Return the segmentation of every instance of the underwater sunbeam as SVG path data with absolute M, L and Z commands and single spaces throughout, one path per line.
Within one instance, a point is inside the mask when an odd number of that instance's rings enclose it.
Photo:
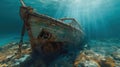
M 105 21 L 107 20 L 106 17 L 108 16 L 105 16 L 109 14 L 107 13 L 111 6 L 112 8 L 113 6 L 112 1 L 108 0 L 110 1 L 106 0 L 107 1 L 101 0 L 76 0 L 72 1 L 74 0 L 69 0 L 67 5 L 65 4 L 60 5 L 60 7 L 67 7 L 64 9 L 58 9 L 59 12 L 56 12 L 56 16 L 58 17 L 60 15 L 64 13 L 65 14 L 61 17 L 65 16 L 63 17 L 72 17 L 77 19 L 77 20 L 82 23 L 80 23 L 86 32 L 89 38 L 90 37 L 93 35 L 95 36 L 93 37 L 102 36 L 101 31 L 98 30 L 103 29 L 102 33 L 105 34 L 107 34 L 108 35 L 106 31 L 109 29 L 106 28 L 108 23 Z M 63 12 L 60 11 L 64 10 L 63 11 Z

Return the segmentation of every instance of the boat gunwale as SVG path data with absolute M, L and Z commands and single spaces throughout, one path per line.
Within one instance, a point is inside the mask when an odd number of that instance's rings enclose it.
M 38 13 L 39 12 L 34 11 L 34 8 L 30 7 L 31 6 L 27 7 L 21 6 L 21 8 L 26 9 L 27 9 L 27 12 L 26 12 L 28 16 L 33 16 L 41 18 L 44 18 L 45 20 L 48 19 L 46 20 L 51 20 L 52 22 L 56 24 L 55 22 L 60 23 L 58 24 L 62 25 L 66 27 L 69 27 L 71 29 L 76 30 L 84 34 L 82 30 L 83 29 L 78 29 L 74 27 L 64 23 L 64 22 L 58 19 L 55 19 L 47 15 Z M 29 8 L 33 10 L 31 13 L 29 10 Z M 20 10 L 20 12 L 21 12 L 21 11 Z M 24 19 L 24 18 L 23 17 L 23 19 Z M 28 19 L 29 21 L 29 18 Z M 78 22 L 78 24 L 79 24 L 79 23 Z
M 52 18 L 49 16 L 43 14 L 39 14 L 35 12 L 33 13 L 28 13 L 29 15 L 41 18 L 47 20 L 45 19 L 52 21 L 52 23 L 55 23 L 56 22 L 64 26 L 66 26 L 72 29 L 77 30 L 81 32 L 82 32 L 81 29 L 78 29 L 69 25 L 65 24 L 63 21 L 57 20 L 53 18 Z

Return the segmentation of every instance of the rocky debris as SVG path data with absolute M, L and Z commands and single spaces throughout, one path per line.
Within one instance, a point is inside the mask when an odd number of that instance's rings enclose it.
M 79 52 L 80 51 L 76 52 L 71 52 L 60 56 L 52 61 L 51 60 L 49 64 L 47 63 L 46 63 L 44 59 L 39 58 L 41 56 L 35 57 L 36 56 L 31 56 L 32 50 L 31 50 L 29 42 L 27 42 L 23 43 L 22 49 L 22 53 L 20 56 L 17 51 L 18 49 L 18 43 L 11 43 L 0 48 L 0 67 L 120 67 L 120 47 L 114 46 L 104 46 L 107 44 L 107 45 L 109 44 L 113 45 L 116 43 L 111 43 L 111 39 L 110 41 L 107 41 L 110 43 L 104 43 L 104 40 L 103 42 L 95 41 L 91 41 L 93 42 L 89 44 L 92 45 L 90 49 L 85 49 Z M 116 44 L 118 44 L 117 42 Z M 102 43 L 102 47 L 101 45 Z M 37 53 L 36 55 L 38 55 Z
M 31 46 L 29 45 L 31 44 L 26 43 L 22 44 L 22 49 L 26 49 Z
M 17 51 L 18 51 L 18 43 L 12 42 L 14 43 L 9 43 L 9 44 L 2 47 L 3 49 L 4 50 L 0 51 L 0 67 L 19 67 L 20 63 L 25 61 L 30 55 L 31 52 L 30 45 L 25 43 L 23 45 L 21 56 L 19 55 Z M 24 48 L 24 49 L 23 50 L 23 48 Z
M 22 67 L 48 67 L 48 64 L 45 63 L 44 60 L 40 59 L 41 58 L 36 58 L 36 59 L 32 57 L 28 57 L 24 62 L 21 62 L 19 66 Z
M 105 60 L 102 60 L 98 63 L 102 66 L 100 67 L 115 67 L 116 65 L 114 59 L 113 59 L 109 57 L 105 57 Z
M 20 66 L 20 64 L 24 62 L 30 58 L 30 55 L 23 55 L 21 58 L 17 59 L 14 60 L 14 64 L 11 66 L 17 66 L 15 67 Z
M 120 60 L 120 49 L 116 50 L 118 51 L 112 53 L 113 58 L 116 60 Z
M 98 63 L 92 60 L 87 60 L 89 61 L 84 61 L 79 65 L 77 66 L 80 67 L 78 66 L 83 67 L 100 67 Z
M 6 58 L 6 62 L 11 60 L 12 59 L 14 55 L 8 55 Z
M 74 66 L 77 67 L 115 67 L 116 66 L 115 62 L 112 58 L 108 57 L 106 58 L 105 56 L 98 54 L 94 52 L 91 52 L 90 50 L 86 50 L 80 53 L 80 54 L 76 59 L 74 63 Z
M 29 59 L 30 55 L 23 55 L 21 58 L 17 59 L 15 59 L 15 62 L 19 62 L 20 63 L 25 61 L 25 59 L 26 61 L 28 57 Z
M 6 64 L 0 64 L 0 67 L 8 67 L 8 65 Z
M 99 53 L 97 54 L 101 54 L 107 57 L 108 56 L 112 57 L 115 62 L 116 66 L 114 67 L 120 67 L 120 44 L 119 46 L 120 42 L 120 39 L 106 39 L 104 40 L 92 40 L 88 43 L 91 45 L 91 50 L 94 50 L 92 51 Z

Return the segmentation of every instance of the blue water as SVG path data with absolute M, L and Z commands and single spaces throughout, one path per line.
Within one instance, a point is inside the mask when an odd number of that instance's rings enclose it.
M 86 34 L 87 37 L 91 39 L 96 39 L 113 38 L 120 38 L 120 0 L 33 0 L 24 0 L 27 5 L 32 7 L 35 8 L 36 11 L 42 14 L 44 14 L 48 15 L 57 19 L 65 17 L 72 17 L 78 20 L 81 25 L 83 29 Z M 19 15 L 19 9 L 20 5 L 19 0 L 1 0 L 0 3 L 0 45 L 2 45 L 6 43 L 7 42 L 17 40 L 16 37 L 19 37 L 20 35 L 22 24 L 23 23 Z

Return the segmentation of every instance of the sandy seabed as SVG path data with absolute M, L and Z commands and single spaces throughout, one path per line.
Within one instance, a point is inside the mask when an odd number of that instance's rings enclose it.
M 29 42 L 24 42 L 23 46 L 22 47 L 22 52 L 21 56 L 19 55 L 18 50 L 18 43 L 14 42 L 6 44 L 8 45 L 2 46 L 0 48 L 0 67 L 25 67 L 27 66 L 25 65 L 29 63 L 31 64 L 26 67 L 29 67 L 120 67 L 120 39 L 107 39 L 103 40 L 90 40 L 88 44 L 87 43 L 86 45 L 84 49 L 85 50 L 83 50 L 76 52 L 70 52 L 69 54 L 65 54 L 60 56 L 53 61 L 50 62 L 50 64 L 46 64 L 46 63 L 39 59 L 35 60 L 34 61 L 35 62 L 31 62 L 29 61 L 33 61 L 33 60 L 31 56 L 32 50 L 31 50 Z M 87 45 L 91 46 L 88 48 L 90 49 L 86 48 L 87 46 Z

